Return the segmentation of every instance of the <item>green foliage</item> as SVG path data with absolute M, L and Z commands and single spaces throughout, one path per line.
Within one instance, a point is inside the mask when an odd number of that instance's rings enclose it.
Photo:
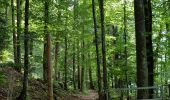
M 11 67 L 17 70 L 18 68 L 22 68 L 24 66 L 21 64 L 16 64 L 12 62 L 7 62 L 5 63 L 0 63 L 0 67 Z
M 6 75 L 2 72 L 0 70 L 0 86 L 2 86 L 6 84 L 7 82 Z

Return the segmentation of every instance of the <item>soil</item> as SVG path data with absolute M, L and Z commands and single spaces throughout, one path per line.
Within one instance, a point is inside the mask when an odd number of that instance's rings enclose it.
M 23 75 L 22 74 L 17 72 L 17 71 L 10 67 L 3 67 L 5 68 L 0 68 L 0 72 L 1 76 L 3 73 L 5 81 L 0 83 L 0 100 L 16 100 L 16 99 L 20 94 L 22 87 L 22 79 Z M 94 90 L 88 90 L 88 92 L 86 96 L 84 93 L 79 92 L 75 93 L 71 93 L 67 91 L 65 91 L 60 88 L 61 89 L 56 88 L 54 92 L 54 100 L 97 100 L 98 98 L 98 93 Z M 47 100 L 47 88 L 43 81 L 42 80 L 34 79 L 29 79 L 28 86 L 28 100 Z M 0 81 L 2 81 L 1 79 Z M 10 95 L 11 94 L 13 95 Z
M 89 90 L 88 93 L 88 95 L 84 95 L 83 93 L 73 94 L 68 96 L 62 99 L 65 100 L 97 100 L 98 98 L 98 93 L 94 90 Z

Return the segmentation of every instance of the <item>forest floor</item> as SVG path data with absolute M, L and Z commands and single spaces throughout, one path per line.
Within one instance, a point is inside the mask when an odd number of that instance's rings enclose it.
M 62 99 L 65 100 L 97 100 L 98 98 L 98 93 L 94 90 L 88 90 L 88 94 L 86 95 L 82 93 L 73 94 L 68 96 Z
M 23 75 L 22 74 L 17 72 L 17 71 L 10 67 L 3 67 L 5 68 L 0 68 L 0 100 L 16 100 L 16 99 L 19 95 L 21 91 L 22 87 L 22 79 Z M 94 90 L 88 90 L 86 94 L 79 92 L 71 92 L 65 91 L 61 89 L 55 88 L 54 94 L 55 100 L 97 100 L 98 98 L 98 93 Z M 47 88 L 45 84 L 44 84 L 42 80 L 33 79 L 29 79 L 28 86 L 28 94 L 29 100 L 47 100 Z M 11 94 L 13 95 L 10 95 Z

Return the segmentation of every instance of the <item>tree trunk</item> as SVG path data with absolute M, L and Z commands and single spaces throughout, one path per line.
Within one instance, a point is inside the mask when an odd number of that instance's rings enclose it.
M 65 58 L 64 71 L 65 71 L 64 78 L 65 76 L 64 81 L 64 89 L 67 90 L 68 89 L 67 86 L 67 75 L 68 71 L 67 66 L 67 36 L 65 36 Z
M 127 90 L 128 88 L 128 60 L 127 62 L 128 58 L 127 60 L 128 56 L 127 51 L 127 25 L 126 12 L 126 0 L 124 0 L 124 41 L 125 49 L 124 47 L 125 61 L 125 72 L 126 86 Z M 126 91 L 127 99 L 128 100 L 129 100 L 129 90 Z
M 55 47 L 55 63 L 54 61 L 55 65 L 55 80 L 59 80 L 59 72 L 58 61 L 59 47 L 59 42 L 56 42 Z
M 34 44 L 33 37 L 34 39 L 34 34 L 37 34 L 33 32 L 30 33 L 30 37 L 29 50 L 29 55 L 32 56 L 33 56 L 33 50 Z
M 146 46 L 145 28 L 145 18 L 144 11 L 143 0 L 135 0 L 134 2 L 135 18 L 135 25 L 136 41 L 136 55 L 137 59 L 136 57 L 137 63 L 137 87 L 147 87 L 148 85 L 148 76 L 147 67 Z M 146 99 L 148 98 L 148 94 L 147 90 L 138 90 L 137 93 L 137 99 Z
M 83 37 L 82 42 L 82 50 L 81 54 L 82 58 L 82 62 L 81 66 L 82 64 L 81 73 L 81 86 L 80 91 L 83 92 L 84 91 L 85 83 L 84 85 L 85 81 L 84 83 L 85 77 L 85 51 L 84 53 L 85 49 L 85 41 Z M 85 16 L 82 16 L 82 35 L 84 38 L 85 30 L 85 24 L 84 26 L 85 22 Z M 85 4 L 86 6 L 86 0 L 83 0 L 83 6 L 84 4 L 83 9 L 84 7 L 83 13 L 86 13 Z
M 88 55 L 89 59 L 89 63 L 88 61 L 89 65 L 88 63 L 89 69 L 89 75 L 90 85 L 90 89 L 94 89 L 93 80 L 92 74 L 91 61 L 90 54 Z
M 5 7 L 6 5 L 5 12 L 5 31 L 7 35 L 8 32 L 8 0 L 5 0 Z
M 103 69 L 103 82 L 104 92 L 103 97 L 104 95 L 103 99 L 105 100 L 108 100 L 108 87 L 107 76 L 107 72 L 106 59 L 106 55 L 105 40 L 105 33 L 104 18 L 104 5 L 103 7 L 104 3 L 103 0 L 99 0 L 99 4 L 100 14 L 101 28 L 101 32 L 102 46 L 102 55 Z
M 17 0 L 17 64 L 21 64 L 21 56 L 20 43 L 21 27 L 21 0 Z M 20 73 L 21 69 L 19 66 L 17 70 L 18 70 Z
M 76 50 L 75 44 L 75 40 L 73 40 L 73 86 L 76 91 L 76 80 L 75 76 L 76 78 L 75 73 L 76 69 L 75 68 L 76 54 L 75 48 Z M 76 21 L 78 20 L 76 20 L 78 16 L 77 9 L 78 1 L 76 0 L 74 0 L 74 20 L 73 29 L 75 33 L 77 29 L 76 25 Z M 74 35 L 73 34 L 73 36 L 74 36 Z
M 92 0 L 92 6 L 93 20 L 94 27 L 95 37 L 95 45 L 96 49 L 95 47 L 96 51 L 96 57 L 97 71 L 98 87 L 98 90 L 99 100 L 103 99 L 101 97 L 101 78 L 100 65 L 99 49 L 98 42 L 97 28 L 96 16 L 95 9 L 95 4 L 94 0 Z
M 85 67 L 84 69 L 85 65 L 85 63 L 84 65 L 85 61 L 84 48 L 85 44 L 83 39 L 82 48 L 83 49 L 82 56 L 82 62 L 81 75 L 81 86 L 80 91 L 83 92 L 84 90 L 84 73 L 85 75 L 84 71 Z M 83 30 L 84 30 L 84 29 L 83 28 Z M 83 32 L 83 34 L 84 34 L 84 33 Z
M 29 0 L 26 0 L 25 5 L 25 27 L 24 42 L 25 53 L 24 56 L 24 74 L 23 89 L 23 94 L 24 98 L 23 96 L 24 99 L 22 100 L 26 100 L 27 98 L 27 90 L 28 78 L 28 74 L 29 60 L 29 56 L 28 52 L 29 46 L 28 47 L 29 35 L 29 28 L 28 30 L 29 26 Z
M 47 72 L 47 77 L 48 83 L 47 81 L 48 87 L 48 100 L 53 100 L 53 87 L 52 74 L 51 60 L 51 53 L 50 55 L 51 47 L 51 37 L 49 33 L 47 35 L 46 33 L 47 41 L 47 49 L 46 54 L 47 52 L 47 69 L 48 67 Z
M 59 40 L 58 42 L 60 35 L 59 37 L 60 32 L 58 32 L 57 34 L 56 32 L 56 36 L 55 40 L 56 38 L 55 42 L 56 40 L 55 45 L 55 60 L 54 65 L 55 63 L 54 67 L 55 65 L 55 80 L 61 81 L 60 80 L 60 69 L 58 65 L 58 61 L 59 51 Z M 61 11 L 62 10 L 58 9 L 58 18 L 57 16 L 58 23 L 61 23 Z M 61 6 L 61 1 L 59 0 L 58 2 L 58 6 Z
M 46 36 L 44 36 L 44 45 L 43 58 L 43 78 L 44 82 L 47 82 L 47 63 L 46 52 L 47 46 L 46 39 L 47 41 Z
M 50 55 L 51 47 L 51 37 L 49 32 L 48 34 L 48 25 L 49 15 L 48 17 L 49 13 L 48 15 L 49 9 L 49 1 L 47 0 L 45 0 L 44 5 L 44 13 L 45 11 L 44 15 L 45 13 L 44 17 L 45 15 L 44 20 L 44 25 L 45 23 L 44 30 L 45 38 L 45 42 L 44 47 L 45 45 L 44 50 L 45 48 L 44 55 L 44 59 L 43 57 L 44 61 L 43 64 L 45 65 L 44 68 L 45 75 L 48 75 L 44 77 L 48 78 L 46 79 L 48 80 L 44 82 L 47 82 L 48 90 L 47 94 L 48 98 L 48 100 L 53 100 L 53 87 L 52 74 L 51 59 L 51 53 Z
M 81 83 L 80 72 L 80 55 L 79 51 L 80 53 L 79 48 L 79 41 L 78 39 L 77 46 L 77 63 L 78 75 L 78 87 L 79 91 L 81 87 Z
M 14 0 L 11 0 L 11 4 L 12 14 L 12 26 L 13 40 L 13 47 L 14 59 L 14 63 L 17 63 L 17 36 L 15 30 L 15 13 L 14 9 L 15 11 L 14 4 Z
M 23 86 L 22 93 L 21 91 L 19 98 L 18 96 L 18 100 L 27 100 L 27 97 L 28 93 L 27 95 L 28 91 L 27 93 L 28 83 L 28 75 L 29 61 L 29 52 L 28 51 L 29 47 L 28 43 L 29 39 L 29 0 L 26 0 L 25 5 L 25 23 L 24 38 L 24 52 L 25 50 L 24 55 L 24 73 Z
M 75 80 L 76 82 L 75 77 L 75 42 L 73 45 L 73 86 L 75 90 L 76 88 L 76 83 Z
M 152 11 L 151 4 L 151 0 L 144 0 L 145 16 L 145 22 L 146 38 L 146 45 L 147 59 L 148 75 L 148 86 L 152 87 L 153 85 L 154 87 L 154 66 L 153 57 L 153 53 L 152 38 Z M 154 94 L 154 93 L 153 89 L 149 89 L 149 99 L 152 99 Z

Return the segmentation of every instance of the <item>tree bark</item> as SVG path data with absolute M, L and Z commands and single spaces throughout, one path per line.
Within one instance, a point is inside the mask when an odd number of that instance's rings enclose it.
M 67 86 L 67 75 L 68 71 L 67 64 L 67 36 L 65 36 L 65 58 L 64 71 L 65 72 L 64 77 L 65 77 L 64 80 L 64 89 L 67 90 L 68 89 Z
M 107 73 L 106 58 L 106 54 L 105 39 L 105 33 L 104 18 L 104 5 L 103 7 L 104 3 L 103 0 L 99 0 L 99 4 L 100 14 L 101 28 L 101 32 L 102 46 L 102 56 L 103 70 L 103 86 L 104 90 L 103 95 L 104 97 L 103 98 L 104 100 L 108 100 L 108 86 L 107 77 Z
M 126 12 L 126 0 L 124 0 L 124 42 L 125 46 L 124 50 L 125 58 L 125 72 L 126 86 L 127 90 L 128 89 L 128 60 L 127 62 L 128 58 L 127 60 L 128 56 L 127 51 L 127 25 Z M 129 95 L 129 90 L 128 90 L 126 92 L 127 98 L 127 100 L 130 100 Z
M 45 38 L 45 42 L 44 47 L 45 45 L 44 50 L 45 48 L 44 55 L 44 59 L 43 57 L 44 61 L 43 64 L 46 65 L 42 67 L 44 67 L 44 72 L 47 73 L 44 75 L 48 75 L 46 76 L 45 76 L 47 80 L 48 81 L 44 81 L 47 82 L 48 90 L 47 94 L 48 98 L 48 100 L 53 100 L 53 87 L 52 74 L 51 59 L 51 51 L 50 53 L 51 49 L 51 37 L 49 32 L 48 34 L 48 28 L 49 16 L 48 12 L 49 14 L 49 0 L 45 0 L 44 5 L 44 13 L 45 11 L 44 15 L 45 13 L 44 17 L 45 15 L 44 20 L 44 25 L 45 23 L 44 30 Z
M 145 21 L 146 37 L 146 45 L 147 59 L 148 75 L 148 86 L 152 87 L 154 84 L 154 68 L 153 53 L 152 38 L 152 11 L 151 4 L 151 0 L 144 0 L 145 17 Z M 149 99 L 152 99 L 154 94 L 154 93 L 153 89 L 149 89 Z
M 58 61 L 59 47 L 59 42 L 56 42 L 55 47 L 55 63 L 54 61 L 55 65 L 55 80 L 59 80 L 59 72 Z
M 43 78 L 44 82 L 47 82 L 47 61 L 46 54 L 47 45 L 46 41 L 47 43 L 46 39 L 47 41 L 46 36 L 44 36 L 44 45 L 43 58 Z
M 26 0 L 25 5 L 25 22 L 24 37 L 24 52 L 25 50 L 24 55 L 24 72 L 23 87 L 19 97 L 18 96 L 18 100 L 27 100 L 27 97 L 28 93 L 27 95 L 28 91 L 27 93 L 28 83 L 28 75 L 29 61 L 29 52 L 28 51 L 29 47 L 28 43 L 29 39 L 29 0 Z
M 84 73 L 85 75 L 84 71 L 85 67 L 84 69 L 85 65 L 85 63 L 84 65 L 85 61 L 84 48 L 85 44 L 83 39 L 82 48 L 83 52 L 82 53 L 82 61 L 81 74 L 81 84 L 80 91 L 83 92 L 84 90 L 84 78 L 85 80 Z M 83 28 L 83 30 L 84 30 L 84 29 Z M 84 34 L 84 33 L 83 32 L 83 34 Z
M 80 91 L 83 92 L 84 91 L 85 83 L 84 85 L 85 81 L 84 83 L 85 79 L 85 53 L 84 55 L 85 51 L 84 53 L 85 49 L 85 41 L 83 37 L 82 42 L 82 53 L 81 54 L 82 58 L 82 62 L 81 66 L 82 64 L 81 71 L 81 86 Z M 85 16 L 82 16 L 82 35 L 84 38 L 85 30 L 85 24 L 84 26 L 85 22 Z M 83 6 L 84 4 L 83 9 L 84 7 L 83 13 L 86 13 L 85 4 L 86 6 L 86 0 L 83 0 Z
M 75 64 L 76 58 L 76 51 L 75 40 L 73 40 L 73 86 L 76 91 L 76 77 L 75 79 L 76 75 L 75 77 L 76 66 L 76 62 Z M 78 1 L 76 0 L 74 0 L 74 22 L 73 29 L 75 33 L 77 29 L 76 25 L 77 21 L 76 23 L 78 15 L 77 11 Z M 73 36 L 74 36 L 74 35 L 73 34 Z
M 95 4 L 94 0 L 92 0 L 92 6 L 93 20 L 94 27 L 95 37 L 95 42 L 96 56 L 97 72 L 97 77 L 98 81 L 97 79 L 98 83 L 98 90 L 99 100 L 103 99 L 101 97 L 101 78 L 100 65 L 99 49 L 98 42 L 97 28 L 96 16 L 95 9 Z
M 34 32 L 30 32 L 29 36 L 30 34 L 30 38 L 29 49 L 29 55 L 32 56 L 33 56 L 33 50 L 34 45 L 34 41 L 33 37 L 34 39 L 34 34 L 37 34 Z
M 15 29 L 15 11 L 14 4 L 14 0 L 11 0 L 11 4 L 12 16 L 12 26 L 13 40 L 13 47 L 14 59 L 14 63 L 17 63 L 17 37 Z
M 75 90 L 76 88 L 76 84 L 75 80 L 76 82 L 75 77 L 75 42 L 73 45 L 73 77 L 72 75 L 73 79 L 73 86 Z
M 79 91 L 81 87 L 81 83 L 80 70 L 80 55 L 79 51 L 80 53 L 79 46 L 79 41 L 78 39 L 77 46 L 77 63 L 78 75 L 78 87 Z
M 27 89 L 28 79 L 28 75 L 29 61 L 29 55 L 28 51 L 29 47 L 28 45 L 29 37 L 29 0 L 26 0 L 25 5 L 25 30 L 24 34 L 25 32 L 24 37 L 24 47 L 25 51 L 24 58 L 24 73 L 23 88 L 23 97 L 24 95 L 23 100 L 25 100 L 27 99 Z
M 90 89 L 94 89 L 93 80 L 92 74 L 91 61 L 90 54 L 88 54 L 89 60 L 88 64 L 89 62 L 88 67 L 89 65 L 89 75 L 90 85 Z
M 136 35 L 135 33 L 136 39 L 136 52 L 137 68 L 137 87 L 147 87 L 148 85 L 148 76 L 147 65 L 146 48 L 146 42 L 145 31 L 146 33 L 145 28 L 145 16 L 144 11 L 143 0 L 135 0 L 134 2 L 135 18 L 135 31 Z M 138 90 L 137 93 L 137 99 L 148 99 L 148 94 L 147 90 Z
M 21 28 L 21 0 L 17 0 L 17 64 L 21 64 L 21 55 L 20 44 L 21 46 L 20 42 Z M 17 70 L 20 72 L 21 70 L 20 66 Z
M 45 35 L 47 35 L 47 52 L 46 50 L 47 56 L 47 69 L 48 67 L 47 72 L 47 77 L 48 83 L 47 81 L 48 85 L 48 100 L 53 100 L 53 87 L 52 74 L 51 60 L 51 53 L 50 55 L 51 47 L 51 37 L 49 33 Z

